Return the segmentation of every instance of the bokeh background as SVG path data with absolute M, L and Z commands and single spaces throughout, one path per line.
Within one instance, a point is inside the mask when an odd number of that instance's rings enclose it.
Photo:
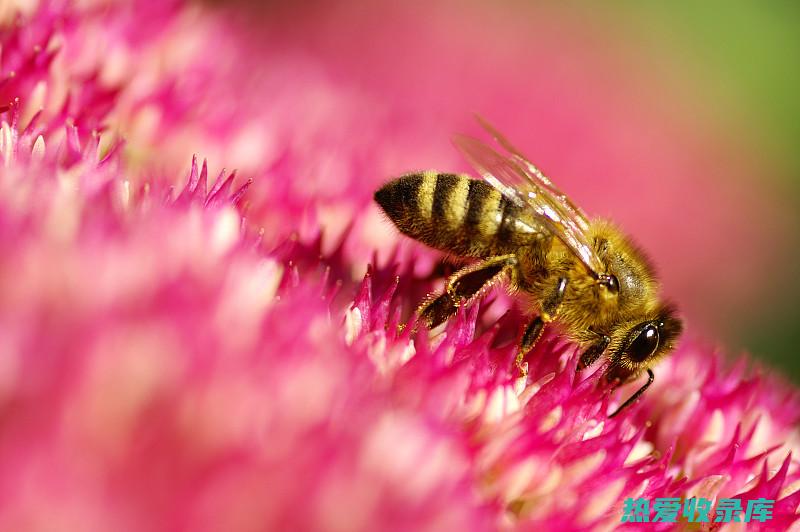
M 229 17 L 234 33 L 249 53 L 235 61 L 246 63 L 248 86 L 236 106 L 272 121 L 264 138 L 290 139 L 295 151 L 274 156 L 278 164 L 294 164 L 298 188 L 331 243 L 352 223 L 351 249 L 369 260 L 373 246 L 386 250 L 399 240 L 373 210 L 359 214 L 376 186 L 393 175 L 419 168 L 468 170 L 448 143 L 452 132 L 478 133 L 470 113 L 479 112 L 499 127 L 592 215 L 608 216 L 621 224 L 652 255 L 660 270 L 666 295 L 678 302 L 687 319 L 690 333 L 721 345 L 733 355 L 744 350 L 800 379 L 797 314 L 800 287 L 797 224 L 800 121 L 800 35 L 796 30 L 800 7 L 794 2 L 679 2 L 551 3 L 545 2 L 409 2 L 213 3 L 200 5 Z M 248 148 L 233 146 L 216 157 L 256 174 L 271 171 L 263 156 L 271 151 L 256 141 Z M 274 204 L 265 201 L 260 213 L 266 225 L 274 224 Z M 330 200 L 345 189 L 352 208 Z M 268 197 L 268 179 L 259 187 L 257 178 L 254 195 Z M 259 130 L 259 120 L 250 116 L 250 132 Z M 176 148 L 179 161 L 188 156 Z

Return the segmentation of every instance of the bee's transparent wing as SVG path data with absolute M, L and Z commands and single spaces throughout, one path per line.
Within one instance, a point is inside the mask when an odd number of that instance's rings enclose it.
M 523 169 L 523 174 L 517 177 L 518 183 L 508 183 L 520 186 L 532 185 L 540 189 L 544 195 L 548 195 L 551 202 L 560 206 L 565 213 L 584 231 L 589 227 L 588 218 L 584 211 L 574 204 L 569 197 L 557 188 L 550 179 L 546 176 L 515 147 L 494 127 L 490 123 L 480 116 L 476 115 L 477 121 L 502 148 L 508 152 L 510 158 Z
M 510 155 L 502 155 L 489 146 L 475 138 L 458 135 L 452 140 L 468 161 L 480 174 L 483 178 L 517 206 L 531 209 L 550 231 L 564 243 L 584 264 L 592 275 L 597 277 L 605 271 L 602 262 L 597 256 L 589 242 L 585 232 L 588 227 L 588 222 L 583 214 L 567 200 L 560 199 L 544 186 L 537 178 L 531 177 L 526 160 L 510 149 Z M 502 145 L 504 141 L 501 136 L 498 142 Z

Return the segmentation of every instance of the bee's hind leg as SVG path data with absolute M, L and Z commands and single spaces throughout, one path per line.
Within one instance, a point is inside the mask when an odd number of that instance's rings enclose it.
M 508 276 L 513 280 L 516 279 L 517 260 L 515 255 L 510 254 L 491 257 L 475 264 L 463 268 L 451 276 L 447 281 L 445 291 L 438 295 L 433 295 L 425 300 L 417 310 L 419 317 L 431 328 L 438 326 L 454 314 L 461 305 L 468 304 L 485 295 L 488 290 Z
M 444 322 L 458 310 L 459 303 L 453 299 L 447 291 L 439 295 L 434 294 L 425 299 L 417 309 L 417 313 L 422 321 L 430 328 L 434 328 Z
M 519 349 L 516 359 L 515 364 L 523 376 L 527 374 L 527 367 L 523 362 L 526 354 L 531 350 L 542 335 L 545 325 L 555 319 L 562 303 L 566 292 L 567 283 L 567 279 L 562 277 L 559 280 L 555 290 L 542 302 L 542 311 L 540 315 L 536 316 L 529 322 L 524 331 L 520 340 Z

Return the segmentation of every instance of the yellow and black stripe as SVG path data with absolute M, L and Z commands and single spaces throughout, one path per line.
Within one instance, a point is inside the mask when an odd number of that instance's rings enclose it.
M 389 182 L 375 193 L 374 198 L 401 232 L 430 246 L 465 257 L 480 257 L 509 252 L 519 245 L 519 221 L 520 209 L 487 182 L 462 175 L 430 171 L 405 175 Z

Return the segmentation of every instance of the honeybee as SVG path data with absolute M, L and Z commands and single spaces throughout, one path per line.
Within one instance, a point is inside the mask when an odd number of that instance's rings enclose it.
M 637 400 L 654 381 L 653 365 L 672 350 L 683 328 L 674 308 L 660 300 L 653 268 L 645 255 L 609 220 L 591 219 L 491 125 L 479 118 L 479 122 L 493 139 L 497 149 L 477 139 L 459 135 L 454 138 L 454 144 L 483 179 L 474 179 L 466 175 L 429 171 L 404 175 L 386 183 L 373 197 L 400 232 L 434 248 L 475 261 L 448 277 L 443 292 L 428 296 L 417 309 L 418 318 L 432 328 L 454 315 L 460 306 L 473 304 L 495 285 L 504 283 L 510 291 L 528 295 L 533 313 L 520 338 L 516 366 L 526 375 L 525 357 L 539 339 L 547 323 L 558 322 L 565 336 L 582 348 L 577 370 L 585 369 L 604 355 L 609 360 L 603 377 L 616 386 L 647 374 L 647 381 L 608 417 L 613 417 Z

